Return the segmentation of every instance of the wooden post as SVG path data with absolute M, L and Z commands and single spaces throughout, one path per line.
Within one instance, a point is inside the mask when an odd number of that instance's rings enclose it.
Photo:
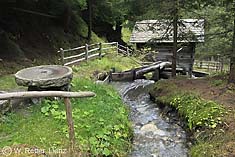
M 136 78 L 136 70 L 134 68 L 132 71 L 133 76 L 132 80 L 134 81 Z
M 112 80 L 112 70 L 110 70 L 109 73 L 109 82 L 113 81 Z
M 222 56 L 221 61 L 221 72 L 223 72 L 224 66 L 224 58 Z
M 179 20 L 178 11 L 179 13 L 178 8 L 179 3 L 178 0 L 174 0 L 174 10 L 173 25 L 173 48 L 172 63 L 172 77 L 175 78 L 176 76 L 176 69 L 177 55 L 178 37 L 178 18 Z
M 86 55 L 85 58 L 87 62 L 88 60 L 88 50 L 89 52 L 88 44 L 85 45 L 85 51 Z
M 118 46 L 119 48 L 118 44 L 119 45 L 117 41 L 116 44 L 117 50 L 117 54 L 119 53 Z
M 66 117 L 68 126 L 69 138 L 69 153 L 72 155 L 74 153 L 75 143 L 75 138 L 74 125 L 72 115 L 72 108 L 70 100 L 67 96 L 66 98 L 65 96 L 64 101 L 66 109 Z
M 153 73 L 152 79 L 155 81 L 158 81 L 160 78 L 160 68 L 156 68 L 154 72 Z
M 102 43 L 99 43 L 99 59 L 101 59 L 102 51 Z
M 61 64 L 64 65 L 64 52 L 63 48 L 60 48 L 61 58 Z

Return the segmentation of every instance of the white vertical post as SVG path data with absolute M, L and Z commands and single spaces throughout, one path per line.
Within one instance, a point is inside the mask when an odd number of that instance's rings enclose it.
M 102 43 L 99 43 L 99 58 L 101 58 L 102 52 Z
M 60 48 L 61 61 L 61 64 L 64 65 L 64 52 L 63 48 Z
M 85 58 L 87 62 L 88 60 L 88 50 L 89 52 L 88 44 L 85 45 L 85 51 L 86 55 Z
M 116 43 L 117 51 L 117 55 L 119 50 L 118 49 L 118 45 L 119 45 L 117 41 Z

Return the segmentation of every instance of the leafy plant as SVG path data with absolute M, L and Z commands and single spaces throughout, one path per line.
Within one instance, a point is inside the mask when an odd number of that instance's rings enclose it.
M 73 116 L 75 131 L 75 135 L 78 142 L 80 150 L 85 153 L 90 153 L 95 156 L 105 156 L 121 154 L 125 155 L 131 147 L 130 140 L 132 137 L 132 133 L 131 126 L 129 122 L 127 108 L 122 104 L 121 99 L 116 91 L 114 91 L 112 87 L 105 85 L 98 85 L 90 81 L 79 79 L 75 79 L 73 82 L 73 90 L 86 90 L 95 91 L 97 95 L 95 98 L 79 99 L 72 99 L 71 101 L 73 105 Z M 50 100 L 45 100 L 42 104 L 41 111 L 43 115 L 47 117 L 51 117 L 61 123 L 60 131 L 68 137 L 67 126 L 65 122 L 66 115 L 64 109 L 62 102 L 58 101 Z
M 171 101 L 170 105 L 176 108 L 181 116 L 185 117 L 187 121 L 188 126 L 190 130 L 197 128 L 203 127 L 210 128 L 214 128 L 218 126 L 218 125 L 222 123 L 222 118 L 226 112 L 225 113 L 225 109 L 218 104 L 212 101 L 207 101 L 200 98 L 194 95 L 190 94 L 186 94 L 182 95 L 173 97 L 173 101 Z
M 224 81 L 219 79 L 220 80 L 214 80 L 210 83 L 214 86 L 219 86 L 225 83 Z

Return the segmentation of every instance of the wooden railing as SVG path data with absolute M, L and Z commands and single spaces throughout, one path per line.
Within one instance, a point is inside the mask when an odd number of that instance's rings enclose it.
M 117 54 L 121 53 L 122 54 L 129 56 L 132 52 L 133 51 L 129 48 L 125 46 L 121 45 L 117 42 L 112 42 L 108 43 L 101 43 L 89 44 L 91 45 L 86 44 L 83 46 L 78 47 L 69 49 L 66 49 L 60 48 L 59 52 L 61 56 L 60 58 L 61 64 L 67 66 L 76 64 L 83 61 L 88 61 L 89 59 L 96 58 L 100 58 L 106 54 L 107 50 L 112 50 L 110 49 L 116 50 Z
M 194 63 L 194 67 L 201 69 L 204 69 L 210 71 L 222 71 L 220 72 L 225 71 L 229 71 L 229 68 L 225 66 L 226 65 L 222 62 L 214 61 L 203 61 L 195 60 Z

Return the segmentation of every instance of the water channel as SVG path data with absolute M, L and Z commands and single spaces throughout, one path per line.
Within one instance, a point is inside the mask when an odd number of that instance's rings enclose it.
M 128 105 L 131 111 L 130 118 L 133 124 L 134 135 L 133 144 L 133 149 L 129 156 L 132 157 L 187 157 L 186 137 L 186 133 L 175 119 L 176 118 L 162 116 L 161 108 L 160 110 L 155 103 L 150 100 L 148 92 L 149 88 L 154 82 L 147 80 L 136 80 L 133 82 L 116 82 L 112 83 L 118 90 L 122 97 L 124 102 Z

